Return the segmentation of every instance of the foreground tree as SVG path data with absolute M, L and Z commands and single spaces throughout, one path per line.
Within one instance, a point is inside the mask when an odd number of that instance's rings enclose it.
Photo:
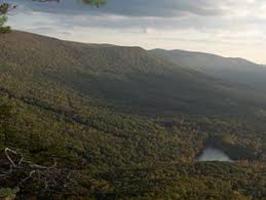
M 9 26 L 5 26 L 5 22 L 6 24 L 8 17 L 7 19 L 7 15 L 10 10 L 15 8 L 16 6 L 6 3 L 1 3 L 0 6 L 0 33 L 5 33 L 10 31 L 10 27 Z

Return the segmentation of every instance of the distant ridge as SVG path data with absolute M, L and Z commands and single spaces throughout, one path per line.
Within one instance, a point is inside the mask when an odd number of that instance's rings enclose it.
M 264 90 L 265 89 L 264 85 L 266 84 L 266 68 L 263 67 L 263 65 L 259 65 L 257 64 L 242 58 L 237 58 L 225 57 L 207 53 L 185 51 L 181 50 L 171 50 L 156 49 L 149 51 L 153 54 L 172 62 L 183 66 L 190 69 L 196 70 L 200 72 L 218 79 L 228 82 L 236 83 L 245 85 L 247 87 L 251 87 L 254 89 Z
M 225 56 L 218 54 L 207 52 L 203 52 L 190 50 L 174 49 L 168 50 L 160 48 L 155 48 L 148 51 L 155 52 L 162 52 L 162 54 L 164 50 L 164 52 L 173 53 L 179 53 L 185 55 L 191 55 L 189 56 L 198 55 L 207 56 L 211 57 L 216 58 L 220 57 L 221 59 L 236 60 L 241 61 L 242 59 L 242 62 L 248 63 L 256 65 L 260 65 L 255 62 L 251 61 L 251 60 L 240 57 L 235 57 Z M 262 63 L 261 65 L 263 66 Z

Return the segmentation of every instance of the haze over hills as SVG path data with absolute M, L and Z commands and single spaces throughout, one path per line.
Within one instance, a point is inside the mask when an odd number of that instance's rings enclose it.
M 83 44 L 55 39 L 18 31 L 0 35 L 0 100 L 13 107 L 12 120 L 4 128 L 8 131 L 4 138 L 1 134 L 0 148 L 10 147 L 18 150 L 36 163 L 50 166 L 54 157 L 58 163 L 58 171 L 52 173 L 48 167 L 48 178 L 56 177 L 55 185 L 51 184 L 49 190 L 45 190 L 46 182 L 34 177 L 20 188 L 19 197 L 26 199 L 37 196 L 43 199 L 85 199 L 128 199 L 132 200 L 147 199 L 165 199 L 165 191 L 173 199 L 204 199 L 213 198 L 218 200 L 231 199 L 263 199 L 265 194 L 264 179 L 266 139 L 265 131 L 266 97 L 262 90 L 262 85 L 249 81 L 257 78 L 260 67 L 247 61 L 223 58 L 212 55 L 175 51 L 170 58 L 164 50 L 147 51 L 139 47 L 126 47 L 111 45 Z M 198 163 L 194 160 L 206 146 L 222 149 L 237 164 L 221 163 Z M 20 171 L 0 180 L 0 184 L 10 188 L 16 188 L 15 180 L 20 178 L 24 180 L 31 171 L 27 167 L 27 171 Z M 250 79 L 238 77 L 226 77 L 232 71 L 240 71 L 249 75 Z M 7 164 L 3 161 L 4 155 L 0 155 L 0 170 L 6 169 Z M 242 165 L 240 160 L 248 160 L 259 165 Z M 217 176 L 223 176 L 222 180 L 217 181 Z M 219 71 L 225 71 L 222 76 Z
M 167 59 L 172 62 L 186 67 L 192 69 L 199 71 L 216 78 L 229 82 L 243 84 L 246 88 L 250 87 L 253 89 L 257 89 L 265 91 L 265 87 L 266 81 L 265 77 L 266 75 L 266 68 L 262 65 L 257 64 L 242 58 L 236 58 L 224 57 L 212 54 L 206 53 L 185 51 L 181 50 L 171 50 L 155 49 L 150 52 L 156 55 Z

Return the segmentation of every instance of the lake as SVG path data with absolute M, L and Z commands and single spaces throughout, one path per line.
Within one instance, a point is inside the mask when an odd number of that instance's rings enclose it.
M 218 149 L 210 147 L 209 147 L 205 149 L 204 149 L 200 156 L 196 159 L 199 161 L 215 161 L 228 162 L 232 162 L 232 161 L 228 155 L 227 155 L 222 151 Z

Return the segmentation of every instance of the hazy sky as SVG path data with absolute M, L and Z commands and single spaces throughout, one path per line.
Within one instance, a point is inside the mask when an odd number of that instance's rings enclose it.
M 10 18 L 10 24 L 16 29 L 23 30 L 69 40 L 92 43 L 111 43 L 120 45 L 141 46 L 148 49 L 154 48 L 181 49 L 209 52 L 235 57 L 243 57 L 261 63 L 266 63 L 266 56 L 264 56 L 264 50 L 266 50 L 266 0 L 107 0 L 107 4 L 100 8 L 94 8 L 84 5 L 78 0 L 61 0 L 61 4 L 55 3 L 37 3 L 30 0 L 4 0 L 11 2 L 16 2 L 19 6 L 17 10 L 12 12 Z

